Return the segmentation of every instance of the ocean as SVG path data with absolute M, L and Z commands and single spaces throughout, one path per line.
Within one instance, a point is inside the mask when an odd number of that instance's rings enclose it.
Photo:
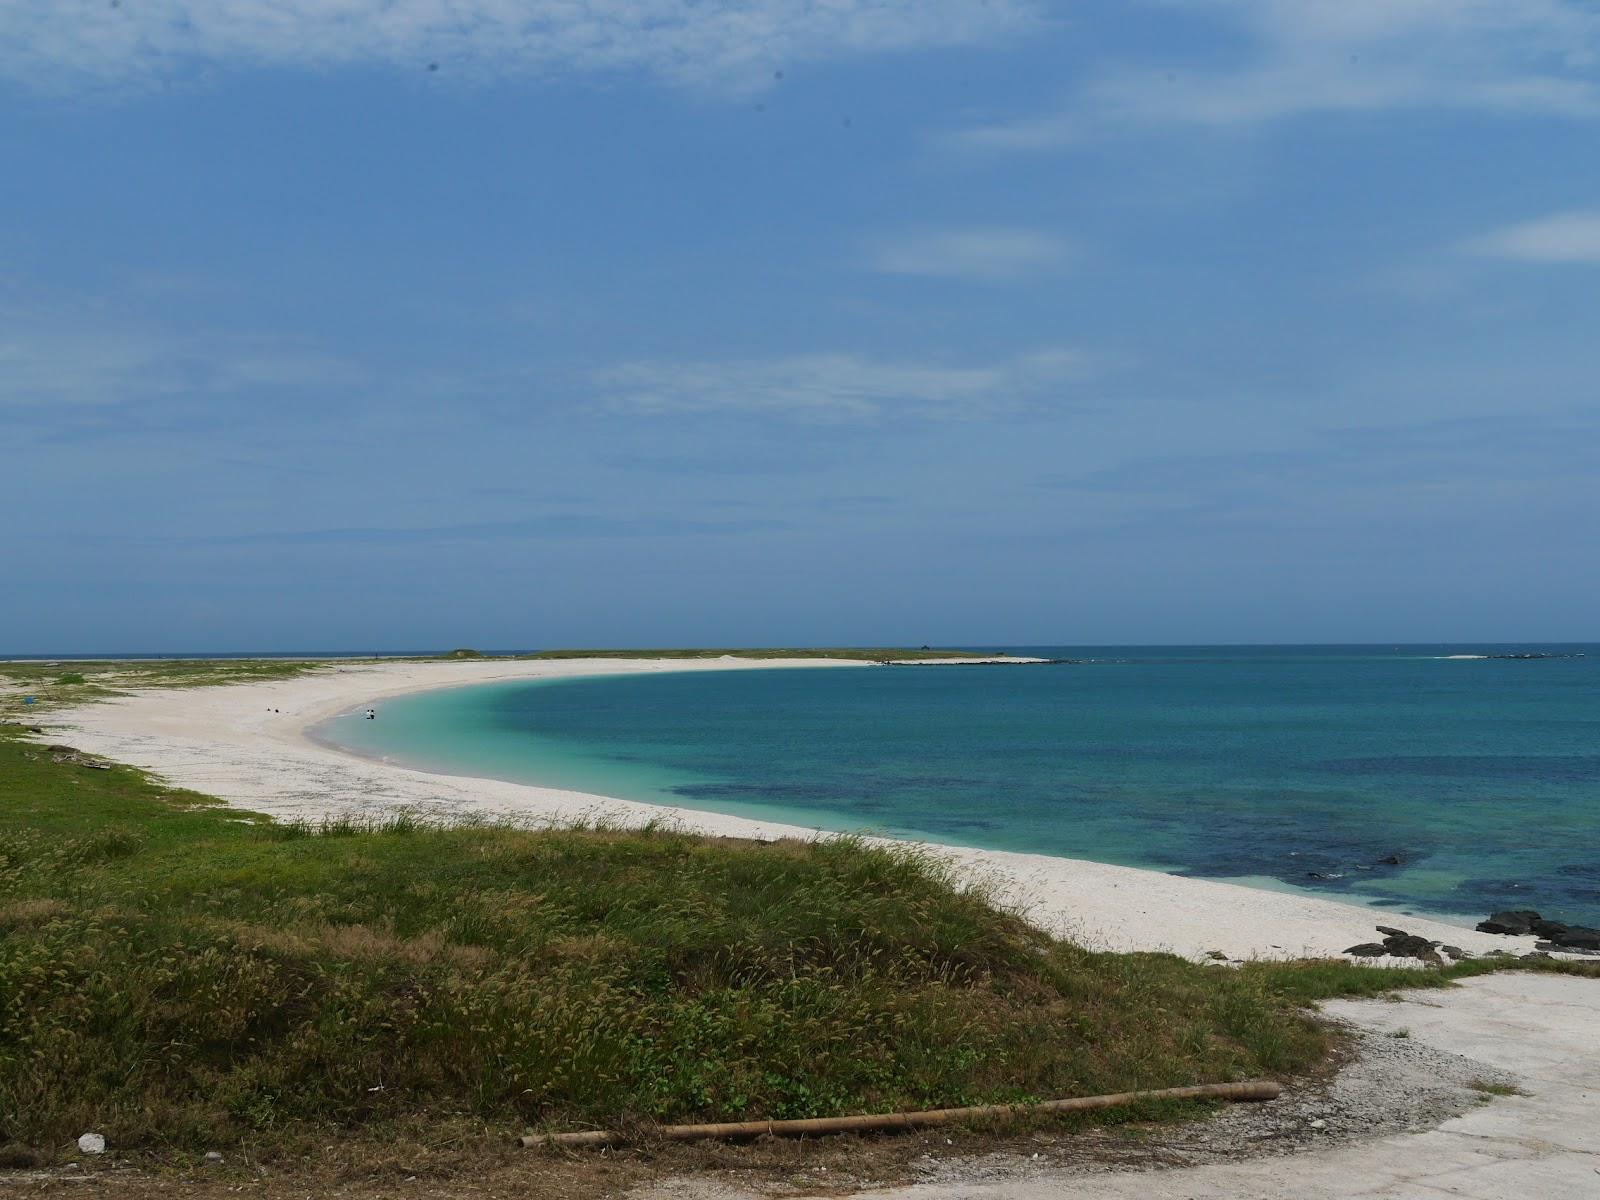
M 1567 922 L 1600 923 L 1600 645 L 1447 646 L 1004 647 L 1014 653 L 1073 660 L 1053 666 L 917 666 L 688 672 L 484 685 L 386 700 L 374 722 L 350 713 L 325 724 L 319 735 L 355 751 L 429 769 L 554 786 L 615 797 L 785 821 L 810 828 L 872 832 L 944 843 L 1050 854 L 1312 892 L 1400 911 L 1474 917 L 1502 907 L 1530 907 Z

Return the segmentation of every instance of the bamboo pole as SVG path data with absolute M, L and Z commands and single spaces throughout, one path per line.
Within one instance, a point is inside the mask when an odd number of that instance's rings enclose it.
M 1200 1085 L 1020 1104 L 1009 1104 L 825 1118 L 659 1126 L 651 1131 L 655 1137 L 673 1141 L 752 1138 L 765 1135 L 789 1137 L 877 1131 L 904 1131 L 964 1121 L 1037 1113 L 1060 1113 L 1090 1111 L 1122 1106 L 1145 1100 L 1220 1099 L 1230 1101 L 1263 1101 L 1277 1098 L 1281 1090 L 1277 1083 L 1269 1081 Z M 625 1143 L 631 1137 L 622 1130 L 594 1130 L 551 1134 L 527 1134 L 519 1142 L 526 1148 L 542 1146 L 588 1147 Z

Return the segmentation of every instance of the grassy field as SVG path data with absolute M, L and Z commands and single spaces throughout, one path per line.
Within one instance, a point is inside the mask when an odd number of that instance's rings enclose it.
M 935 858 L 848 842 L 758 844 L 697 838 L 664 831 L 437 829 L 402 819 L 375 826 L 286 827 L 163 787 L 129 768 L 98 769 L 30 742 L 0 727 L 0 1140 L 49 1161 L 88 1128 L 106 1133 L 116 1151 L 154 1157 L 224 1148 L 268 1160 L 324 1141 L 502 1140 L 529 1127 L 818 1115 L 1016 1100 L 1296 1073 L 1319 1062 L 1329 1037 L 1303 1010 L 1305 1001 L 1447 978 L 1335 964 L 1222 970 L 1155 954 L 1102 955 L 1053 941 L 954 881 Z

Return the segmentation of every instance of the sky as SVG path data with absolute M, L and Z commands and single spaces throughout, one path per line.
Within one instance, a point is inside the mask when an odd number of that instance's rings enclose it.
M 0 653 L 562 646 L 1593 640 L 1600 573 L 1600 7 L 1572 0 L 0 0 Z

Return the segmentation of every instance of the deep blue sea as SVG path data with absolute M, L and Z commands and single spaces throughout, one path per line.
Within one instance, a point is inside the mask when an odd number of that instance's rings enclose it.
M 913 666 L 680 673 L 488 685 L 387 700 L 373 722 L 352 714 L 328 723 L 321 735 L 359 752 L 431 768 L 842 830 L 867 830 L 949 843 L 1061 855 L 1322 893 L 1406 911 L 1480 916 L 1498 907 L 1532 907 L 1567 921 L 1600 922 L 1600 645 L 1378 647 L 1005 647 L 1012 652 L 1080 660 L 1053 666 Z M 1514 653 L 1570 655 L 1535 659 L 1454 656 Z

